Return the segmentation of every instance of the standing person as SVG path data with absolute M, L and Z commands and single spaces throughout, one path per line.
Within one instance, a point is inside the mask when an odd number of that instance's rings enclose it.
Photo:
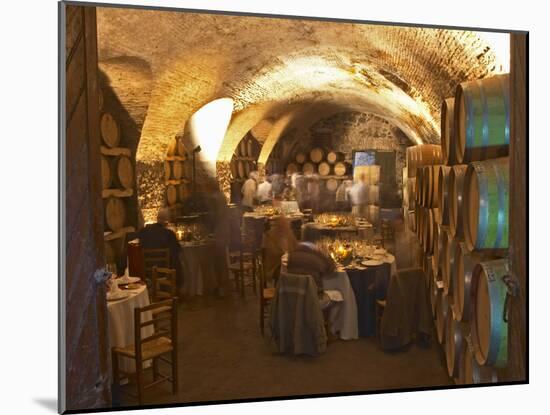
M 255 170 L 249 173 L 249 177 L 244 183 L 242 187 L 241 192 L 243 196 L 241 202 L 243 211 L 247 211 L 250 212 L 254 210 L 254 199 L 256 195 L 257 189 L 257 184 L 258 174 Z
M 318 176 L 312 174 L 312 177 L 308 178 L 307 190 L 311 203 L 311 208 L 313 213 L 318 213 L 320 209 L 320 186 Z
M 350 207 L 349 195 L 349 191 L 352 185 L 352 180 L 343 180 L 339 187 L 337 188 L 335 196 L 336 207 L 338 211 L 349 211 Z
M 271 178 L 268 176 L 260 179 L 260 183 L 257 188 L 256 197 L 258 200 L 259 204 L 269 204 L 272 199 L 272 187 Z
M 351 202 L 352 206 L 352 212 L 356 217 L 360 217 L 364 218 L 367 217 L 368 193 L 368 187 L 365 183 L 366 178 L 365 174 L 361 174 L 358 180 L 356 180 L 352 187 L 349 190 L 349 198 Z

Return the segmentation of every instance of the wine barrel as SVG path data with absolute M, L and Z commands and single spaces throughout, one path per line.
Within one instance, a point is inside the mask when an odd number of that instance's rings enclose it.
M 318 173 L 322 176 L 326 176 L 330 174 L 331 170 L 331 165 L 326 162 L 320 162 L 318 166 Z
M 230 164 L 230 169 L 232 178 L 234 179 L 238 178 L 237 163 L 237 161 L 236 160 L 232 160 Z
M 430 172 L 431 166 L 423 166 L 421 175 L 422 177 L 422 183 L 421 202 L 422 206 L 429 208 L 428 203 L 427 205 L 429 188 Z
M 286 170 L 286 174 L 289 175 L 291 175 L 295 173 L 299 173 L 300 171 L 300 166 L 295 163 L 289 163 L 287 166 Z
M 486 259 L 490 260 L 495 258 L 487 258 L 473 252 L 469 252 L 463 243 L 459 243 L 455 245 L 455 253 L 452 273 L 453 293 L 453 303 L 452 307 L 454 318 L 458 321 L 469 322 L 472 315 L 472 273 L 476 264 Z
M 105 263 L 107 264 L 112 263 L 116 263 L 117 257 L 116 259 L 116 254 L 113 246 L 112 241 L 104 241 L 104 255 Z
M 454 98 L 447 98 L 442 102 L 441 113 L 441 145 L 443 164 L 451 166 L 458 163 L 457 162 L 455 151 L 454 120 Z
M 319 147 L 316 147 L 310 150 L 310 160 L 314 163 L 320 163 L 324 158 L 325 154 L 323 149 Z
M 409 229 L 413 232 L 417 231 L 416 230 L 416 220 L 415 211 L 413 210 L 408 210 L 407 214 L 408 214 L 409 225 Z
M 510 274 L 508 259 L 497 259 L 499 260 L 486 261 L 476 264 L 472 273 L 473 307 L 471 333 L 475 359 L 481 365 L 500 367 L 505 367 L 508 359 L 508 323 L 504 320 L 505 316 L 504 308 L 507 291 L 507 287 L 503 279 Z
M 441 277 L 443 284 L 443 288 L 445 295 L 452 297 L 452 277 L 453 275 L 452 270 L 454 266 L 454 260 L 456 252 L 456 245 L 461 242 L 451 236 L 450 231 L 447 235 L 447 241 L 443 245 L 443 255 L 442 259 L 443 263 L 441 269 Z
M 121 187 L 125 189 L 129 189 L 133 188 L 134 182 L 134 172 L 132 164 L 129 158 L 125 156 L 120 156 L 116 161 L 117 184 Z
M 254 142 L 252 139 L 248 139 L 247 141 L 246 139 L 246 151 L 247 157 L 254 157 Z
M 190 188 L 188 184 L 184 183 L 183 183 L 177 186 L 177 197 L 180 202 L 184 201 L 189 197 L 190 193 Z
M 447 298 L 440 290 L 437 298 L 436 309 L 435 322 L 437 338 L 438 341 L 441 345 L 445 339 L 445 332 L 447 316 L 449 312 L 449 307 L 448 303 Z
M 443 243 L 443 238 L 447 238 L 446 228 L 440 225 L 435 225 L 433 232 L 433 248 L 434 270 L 434 274 L 436 278 L 441 279 L 442 277 L 441 273 L 442 263 L 442 257 L 444 244 Z
M 170 141 L 168 146 L 167 153 L 168 156 L 176 156 L 185 157 L 187 156 L 187 152 L 185 147 L 181 138 L 174 138 L 174 139 Z
M 237 160 L 237 170 L 238 176 L 241 180 L 242 179 L 246 178 L 245 168 L 245 164 L 243 160 Z
M 464 177 L 463 208 L 464 233 L 466 245 L 469 250 L 484 250 L 504 253 L 508 250 L 509 220 L 509 158 L 504 158 L 496 159 L 470 163 Z
M 316 165 L 310 162 L 307 162 L 303 164 L 302 168 L 302 172 L 306 175 L 311 175 L 315 173 L 316 173 L 317 170 Z
M 427 166 L 424 172 L 425 176 L 424 181 L 425 188 L 424 197 L 425 206 L 431 208 L 438 208 L 439 206 L 438 192 L 439 184 L 439 177 L 440 165 L 434 165 L 432 166 Z
M 349 169 L 349 164 L 345 162 L 337 162 L 334 166 L 334 174 L 337 176 L 344 176 L 348 173 Z
M 424 168 L 422 167 L 418 167 L 415 174 L 416 180 L 416 204 L 422 206 L 424 206 L 423 202 L 424 188 L 424 177 L 423 179 Z
M 464 350 L 463 345 L 463 336 L 460 322 L 454 320 L 452 313 L 448 311 L 446 316 L 445 339 L 445 350 L 447 369 L 449 376 L 455 378 L 459 377 L 461 358 Z
M 337 179 L 331 178 L 326 181 L 326 187 L 328 191 L 334 192 L 338 189 L 339 185 L 339 181 Z
M 104 112 L 101 117 L 100 124 L 101 137 L 105 145 L 110 148 L 113 148 L 118 146 L 120 142 L 120 131 L 119 126 L 117 122 L 110 113 Z
M 424 215 L 425 215 L 423 223 L 424 228 L 423 245 L 424 252 L 428 255 L 433 255 L 433 235 L 435 222 L 434 215 L 434 210 L 426 208 L 424 210 Z
M 494 368 L 487 366 L 480 366 L 476 361 L 474 357 L 474 353 L 471 346 L 464 347 L 463 369 L 464 375 L 463 380 L 463 384 L 475 384 L 496 383 L 498 380 L 497 373 Z
M 416 178 L 409 178 L 408 177 L 406 187 L 407 185 L 408 206 L 412 208 L 415 206 L 415 202 L 416 184 Z
M 438 187 L 438 201 L 440 212 L 440 224 L 447 226 L 450 224 L 449 214 L 448 189 L 449 174 L 452 167 L 441 165 L 439 170 Z
M 467 167 L 466 165 L 454 165 L 450 171 L 449 175 L 448 203 L 449 201 L 449 220 L 450 232 L 452 236 L 461 239 L 464 237 L 463 217 L 464 202 L 463 204 L 463 193 L 464 177 Z
M 379 206 L 373 205 L 368 205 L 367 208 L 367 218 L 369 222 L 375 226 L 378 226 L 379 221 L 380 217 L 380 210 Z
M 306 154 L 302 152 L 298 152 L 297 154 L 296 152 L 295 159 L 296 163 L 301 164 L 305 163 L 307 158 Z
M 182 163 L 179 161 L 173 161 L 172 164 L 172 177 L 175 179 L 181 179 L 183 175 L 183 163 Z
M 172 185 L 168 185 L 166 188 L 166 197 L 167 203 L 170 207 L 171 206 L 175 205 L 177 202 L 177 191 L 176 186 Z
M 334 151 L 331 151 L 327 153 L 326 160 L 329 164 L 334 164 L 339 161 L 343 161 L 344 159 L 345 158 L 343 153 Z
M 240 141 L 239 146 L 239 153 L 241 157 L 248 157 L 247 152 L 247 138 L 244 138 Z
M 172 170 L 171 168 L 171 164 L 169 161 L 165 161 L 164 164 L 164 174 L 165 180 L 167 180 L 171 179 Z
M 475 161 L 508 156 L 510 137 L 510 109 L 509 74 L 504 74 L 481 80 L 476 80 L 459 84 L 456 89 L 455 98 L 454 124 L 455 128 L 455 151 L 458 164 Z
M 407 147 L 406 154 L 406 164 L 408 172 L 408 177 L 416 177 L 417 167 L 428 165 L 442 164 L 442 154 L 440 145 L 424 144 L 415 146 Z
M 379 193 L 380 193 L 378 185 L 369 185 L 368 188 L 368 203 L 374 205 L 378 205 L 379 201 Z
M 101 166 L 102 184 L 102 188 L 105 189 L 109 189 L 111 186 L 112 182 L 111 167 L 109 161 L 109 160 L 106 156 L 102 155 L 101 156 Z
M 248 178 L 250 174 L 251 171 L 253 171 L 253 164 L 247 161 L 245 161 L 243 162 L 245 177 L 247 177 Z
M 119 230 L 124 227 L 126 220 L 126 214 L 125 205 L 122 199 L 114 197 L 110 197 L 106 199 L 105 204 L 104 213 L 105 211 L 105 222 L 107 226 L 110 230 L 115 232 Z

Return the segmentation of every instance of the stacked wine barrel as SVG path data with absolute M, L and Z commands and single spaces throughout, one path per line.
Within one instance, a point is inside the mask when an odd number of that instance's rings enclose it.
M 237 182 L 245 181 L 248 177 L 249 173 L 257 169 L 257 158 L 259 154 L 259 143 L 248 133 L 240 142 L 235 151 L 230 164 L 232 177 L 232 181 Z
M 300 150 L 295 152 L 292 160 L 286 166 L 286 175 L 289 176 L 296 173 L 307 175 L 316 175 L 325 181 L 325 187 L 328 192 L 335 192 L 344 179 L 349 179 L 349 175 L 351 171 L 351 167 L 350 163 L 345 161 L 345 154 L 335 151 L 328 151 L 320 147 L 314 147 L 309 152 Z
M 190 187 L 192 171 L 192 167 L 188 152 L 181 138 L 175 136 L 168 144 L 167 153 L 164 166 L 166 191 L 165 189 L 165 205 L 175 209 L 180 204 L 184 202 L 190 193 Z
M 426 255 L 431 255 L 430 296 L 437 303 L 433 308 L 439 342 L 443 345 L 449 375 L 458 383 L 488 383 L 497 381 L 498 369 L 507 365 L 508 329 L 505 307 L 511 278 L 508 265 L 509 181 L 508 155 L 510 110 L 509 105 L 509 75 L 501 75 L 459 84 L 454 97 L 443 100 L 441 114 L 441 160 L 430 165 L 423 164 L 420 168 L 418 155 L 407 153 L 407 174 L 415 173 L 415 217 L 422 230 L 417 235 Z
M 121 129 L 117 120 L 110 111 L 104 109 L 103 93 L 100 93 L 101 98 L 97 104 L 100 111 L 100 134 L 101 138 L 100 149 L 101 174 L 104 222 L 104 255 L 106 263 L 115 263 L 123 252 L 123 243 L 125 234 L 135 230 L 131 216 L 132 208 L 131 198 L 134 194 L 135 180 L 135 165 L 131 150 L 123 145 Z

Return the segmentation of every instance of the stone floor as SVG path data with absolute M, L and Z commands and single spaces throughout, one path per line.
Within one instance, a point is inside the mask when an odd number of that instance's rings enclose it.
M 224 298 L 207 297 L 195 302 L 182 304 L 179 311 L 179 392 L 177 396 L 171 395 L 169 384 L 156 386 L 146 392 L 145 402 L 149 404 L 182 403 L 299 395 L 327 394 L 340 392 L 371 391 L 383 389 L 425 387 L 452 384 L 445 371 L 441 348 L 436 343 L 425 349 L 413 344 L 406 351 L 387 353 L 380 350 L 374 338 L 363 338 L 353 341 L 336 340 L 330 343 L 325 354 L 317 358 L 280 356 L 272 354 L 268 344 L 260 335 L 258 321 L 258 299 L 248 290 L 246 300 L 232 294 Z M 395 251 L 399 269 L 414 265 L 415 247 L 409 236 L 399 227 L 395 245 L 389 248 Z M 122 405 L 131 405 L 135 403 L 131 398 L 124 397 Z M 133 384 L 122 389 L 134 389 Z

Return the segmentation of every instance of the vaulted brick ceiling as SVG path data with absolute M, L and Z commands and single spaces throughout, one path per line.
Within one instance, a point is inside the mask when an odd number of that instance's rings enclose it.
M 442 99 L 452 95 L 457 83 L 471 79 L 484 77 L 498 70 L 498 62 L 492 49 L 473 32 L 317 21 L 107 8 L 98 8 L 99 66 L 110 79 L 110 84 L 117 93 L 125 96 L 140 95 L 124 103 L 143 128 L 137 158 L 143 161 L 164 159 L 167 141 L 183 130 L 189 117 L 204 105 L 217 98 L 228 97 L 234 99 L 234 115 L 219 155 L 219 159 L 228 159 L 242 136 L 259 121 L 268 117 L 276 121 L 282 117 L 293 118 L 293 122 L 315 122 L 316 108 L 338 108 L 375 113 L 389 120 L 402 129 L 413 142 L 437 142 L 440 104 Z M 125 67 L 129 76 L 120 73 Z

